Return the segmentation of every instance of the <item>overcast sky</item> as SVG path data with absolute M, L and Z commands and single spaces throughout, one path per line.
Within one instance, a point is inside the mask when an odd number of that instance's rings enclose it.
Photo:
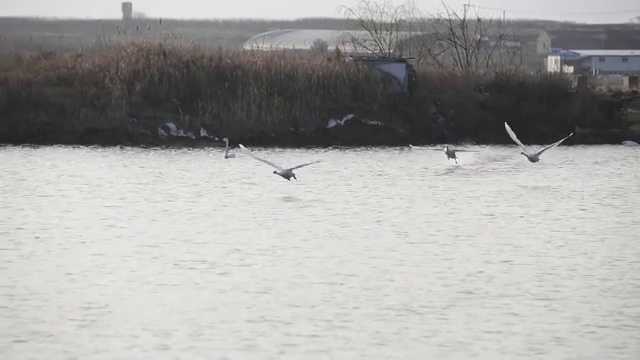
M 337 17 L 341 15 L 339 9 L 341 5 L 353 6 L 358 0 L 173 0 L 133 0 L 134 11 L 142 12 L 150 17 L 179 18 L 245 18 L 290 19 L 305 17 Z M 502 9 L 506 10 L 506 18 L 529 18 L 598 23 L 611 22 L 625 22 L 640 15 L 640 0 L 476 0 L 471 0 L 471 4 L 476 5 L 483 15 L 492 16 L 502 16 Z M 121 16 L 121 0 L 0 0 L 0 16 L 26 16 L 72 18 L 117 18 Z M 413 0 L 423 11 L 433 14 L 441 7 L 441 0 Z M 466 0 L 444 1 L 452 7 L 460 8 Z M 395 3 L 403 3 L 403 0 L 390 0 Z

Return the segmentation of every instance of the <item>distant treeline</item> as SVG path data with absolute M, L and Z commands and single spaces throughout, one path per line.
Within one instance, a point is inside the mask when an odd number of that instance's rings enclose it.
M 228 49 L 239 49 L 246 40 L 253 36 L 270 30 L 287 28 L 356 30 L 361 28 L 354 20 L 335 18 L 308 18 L 296 20 L 184 20 L 149 18 L 134 19 L 132 28 L 125 31 L 123 23 L 120 19 L 86 20 L 69 20 L 26 18 L 0 18 L 0 55 L 10 55 L 16 53 L 30 53 L 46 51 L 74 51 L 96 46 L 108 46 L 135 37 L 140 39 L 172 41 L 178 43 L 197 43 L 207 49 L 215 49 L 221 47 Z M 534 29 L 545 30 L 596 30 L 614 28 L 627 28 L 639 25 L 627 24 L 605 25 L 593 25 L 531 20 L 529 21 L 509 21 L 510 25 L 517 31 Z M 417 28 L 415 24 L 406 21 L 402 26 Z

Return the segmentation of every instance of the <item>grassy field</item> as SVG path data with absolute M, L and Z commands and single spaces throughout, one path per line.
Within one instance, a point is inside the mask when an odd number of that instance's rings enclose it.
M 619 120 L 618 113 L 606 95 L 590 92 L 574 93 L 569 79 L 547 74 L 531 75 L 518 73 L 462 74 L 418 68 L 418 87 L 413 97 L 404 99 L 388 95 L 384 81 L 356 64 L 303 54 L 220 50 L 212 52 L 195 45 L 141 43 L 120 45 L 74 54 L 49 53 L 5 59 L 0 66 L 0 142 L 117 143 L 159 143 L 157 128 L 171 118 L 196 134 L 201 126 L 218 136 L 253 144 L 268 143 L 285 145 L 289 142 L 327 145 L 334 142 L 325 126 L 330 118 L 341 118 L 348 114 L 385 124 L 387 130 L 369 133 L 363 128 L 355 129 L 359 144 L 425 143 L 442 141 L 441 129 L 446 129 L 448 142 L 508 143 L 503 126 L 505 121 L 527 134 L 529 141 L 544 143 L 570 131 L 577 125 L 584 127 L 614 127 Z M 445 119 L 444 126 L 436 120 L 441 117 Z

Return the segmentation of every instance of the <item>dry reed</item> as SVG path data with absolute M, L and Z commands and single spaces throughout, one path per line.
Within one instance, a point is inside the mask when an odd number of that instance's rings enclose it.
M 575 94 L 567 78 L 546 74 L 527 75 L 520 73 L 464 74 L 418 68 L 418 86 L 414 95 L 405 102 L 389 102 L 384 81 L 372 72 L 352 62 L 330 61 L 325 58 L 297 53 L 224 51 L 211 53 L 194 46 L 136 43 L 73 54 L 48 53 L 29 57 L 15 57 L 0 64 L 0 87 L 4 88 L 10 106 L 3 113 L 40 119 L 69 128 L 87 128 L 91 123 L 110 122 L 127 130 L 131 122 L 144 118 L 154 130 L 171 115 L 179 118 L 184 126 L 194 131 L 202 125 L 217 135 L 240 139 L 248 135 L 267 136 L 292 130 L 298 133 L 312 133 L 325 126 L 329 118 L 354 113 L 380 121 L 405 126 L 408 136 L 418 142 L 437 141 L 434 108 L 445 118 L 450 134 L 446 140 L 491 143 L 509 142 L 504 133 L 503 122 L 507 121 L 535 141 L 545 141 L 573 129 L 574 125 L 591 126 L 611 121 L 612 115 L 602 110 L 603 96 L 592 93 Z M 4 116 L 13 128 L 22 129 L 14 116 Z
M 88 107 L 117 116 L 134 117 L 144 113 L 171 114 L 179 115 L 187 127 L 204 126 L 217 133 L 229 136 L 240 136 L 245 133 L 278 132 L 292 128 L 298 131 L 311 131 L 325 125 L 329 116 L 360 111 L 374 112 L 384 95 L 384 83 L 369 71 L 352 63 L 332 62 L 325 59 L 298 54 L 240 52 L 219 51 L 213 54 L 189 46 L 167 46 L 160 44 L 129 44 L 116 46 L 107 51 L 71 55 L 39 56 L 17 61 L 10 67 L 1 67 L 0 82 L 7 86 L 13 104 L 28 110 L 43 103 L 43 89 L 59 89 L 69 96 L 68 103 L 58 104 L 72 113 L 80 108 Z

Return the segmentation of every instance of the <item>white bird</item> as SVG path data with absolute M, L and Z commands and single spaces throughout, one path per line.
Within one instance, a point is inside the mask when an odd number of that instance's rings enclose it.
M 226 144 L 224 153 L 224 157 L 225 159 L 234 158 L 237 156 L 233 153 L 229 154 L 229 141 L 226 137 L 222 139 L 225 143 Z
M 443 151 L 444 149 L 444 152 L 447 157 L 447 159 L 453 159 L 457 165 L 457 159 L 456 152 L 478 152 L 477 150 L 455 149 L 451 148 L 448 146 L 444 146 L 444 148 L 430 148 L 414 147 L 413 145 L 409 145 L 411 149 L 417 149 L 435 151 Z
M 544 152 L 557 146 L 561 144 L 565 140 L 572 136 L 574 133 L 570 133 L 569 135 L 558 141 L 546 146 L 534 153 L 526 152 L 526 146 L 518 139 L 516 135 L 507 123 L 505 121 L 505 128 L 507 132 L 511 138 L 522 150 L 521 154 L 525 156 L 530 162 L 535 163 L 539 161 L 541 156 Z
M 244 150 L 252 157 L 257 160 L 265 163 L 277 169 L 273 173 L 278 175 L 289 181 L 292 177 L 297 180 L 295 173 L 292 171 L 312 164 L 321 162 L 319 160 L 315 161 L 289 168 L 284 168 L 267 160 L 258 157 L 253 154 L 251 150 L 247 149 L 243 144 L 239 144 L 240 148 Z

